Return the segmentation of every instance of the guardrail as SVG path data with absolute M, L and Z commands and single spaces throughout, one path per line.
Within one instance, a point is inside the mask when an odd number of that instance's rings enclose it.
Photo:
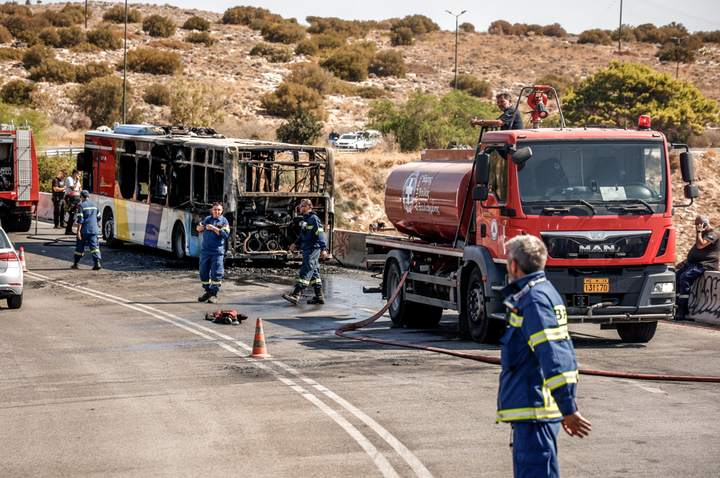
M 38 154 L 42 154 L 48 156 L 58 156 L 64 154 L 76 155 L 84 151 L 84 148 L 78 147 L 39 147 L 37 151 Z

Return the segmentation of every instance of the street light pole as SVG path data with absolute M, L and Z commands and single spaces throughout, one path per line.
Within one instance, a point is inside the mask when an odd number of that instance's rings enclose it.
M 466 13 L 466 10 L 462 11 L 461 13 L 456 15 L 448 10 L 445 11 L 450 14 L 456 18 L 456 31 L 455 54 L 455 72 L 454 89 L 457 89 L 457 82 L 458 72 L 457 68 L 458 48 L 458 19 L 462 14 Z
M 676 79 L 678 79 L 679 75 L 679 56 L 680 40 L 688 37 L 686 36 L 682 36 L 684 37 L 670 37 L 670 39 L 672 39 L 676 40 L 677 44 L 676 55 Z
M 123 90 L 123 110 L 122 119 L 124 125 L 126 122 L 126 101 L 127 79 L 127 35 L 128 13 L 128 9 L 127 0 L 125 0 L 125 21 L 124 44 L 124 67 Z

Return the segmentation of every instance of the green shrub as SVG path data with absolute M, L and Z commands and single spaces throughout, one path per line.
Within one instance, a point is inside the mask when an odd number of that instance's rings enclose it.
M 580 44 L 587 44 L 587 43 L 604 45 L 608 46 L 613 44 L 611 37 L 606 31 L 597 29 L 583 31 L 578 39 L 577 43 Z
M 5 103 L 21 106 L 32 106 L 31 93 L 36 90 L 36 85 L 33 83 L 26 83 L 22 79 L 11 80 L 0 88 L 0 96 Z
M 217 40 L 206 32 L 192 32 L 186 37 L 186 41 L 192 43 L 202 43 L 209 47 L 213 45 Z
M 289 117 L 288 121 L 279 127 L 276 131 L 277 138 L 280 142 L 293 144 L 310 145 L 314 143 L 323 133 L 323 126 L 317 117 L 307 111 L 304 110 Z
M 50 82 L 58 84 L 71 83 L 76 81 L 76 71 L 75 66 L 70 63 L 53 59 L 51 59 L 31 69 L 28 76 L 32 80 L 37 81 Z
M 294 83 L 284 82 L 273 92 L 265 94 L 261 99 L 262 106 L 267 110 L 268 114 L 280 116 L 286 118 L 299 114 L 305 111 L 309 112 L 322 119 L 325 114 L 322 108 L 323 100 L 320 94 L 316 91 L 306 86 Z
M 196 81 L 181 77 L 173 81 L 170 91 L 170 120 L 173 125 L 189 125 L 205 127 L 224 123 L 227 113 L 222 109 L 234 92 L 234 88 L 222 85 L 214 81 Z
M 366 99 L 377 99 L 387 95 L 386 91 L 380 88 L 373 86 L 362 86 L 355 89 L 355 95 Z
M 561 27 L 559 23 L 554 23 L 554 24 L 542 27 L 542 35 L 546 36 L 562 38 L 568 35 L 565 29 Z
M 115 122 L 121 122 L 123 118 L 122 110 L 123 102 L 123 79 L 116 76 L 106 76 L 93 80 L 87 84 L 79 87 L 72 95 L 73 100 L 77 103 L 79 107 L 91 120 L 94 127 L 105 125 L 111 125 Z M 132 95 L 133 89 L 128 81 L 126 100 L 126 123 L 142 123 L 142 110 L 132 107 Z
M 239 6 L 229 9 L 225 12 L 221 21 L 224 24 L 249 25 L 255 20 L 258 19 L 269 21 L 281 22 L 283 20 L 281 16 L 270 12 L 269 10 L 263 8 L 247 6 Z
M 153 84 L 147 86 L 145 89 L 142 97 L 145 102 L 152 105 L 161 106 L 166 106 L 170 104 L 171 96 L 169 88 L 161 84 Z
M 304 27 L 295 23 L 291 23 L 266 23 L 261 30 L 264 40 L 274 43 L 280 43 L 287 44 L 296 43 L 304 39 L 306 34 Z
M 368 67 L 368 71 L 375 74 L 380 77 L 394 76 L 400 78 L 404 78 L 409 69 L 403 58 L 402 53 L 396 50 L 386 50 L 376 54 L 374 58 L 370 63 Z
M 58 30 L 58 34 L 60 39 L 59 42 L 58 47 L 63 48 L 71 48 L 80 44 L 87 41 L 86 35 L 83 29 L 77 26 L 66 28 L 62 28 Z
M 51 26 L 50 22 L 46 18 L 40 17 L 33 17 L 22 15 L 8 15 L 0 19 L 0 23 L 16 38 L 27 41 L 33 38 L 38 32 L 44 28 Z
M 105 62 L 88 62 L 87 64 L 76 66 L 76 80 L 78 83 L 85 84 L 97 78 L 114 74 L 114 70 Z
M 714 30 L 716 31 L 704 32 L 699 32 L 698 34 L 701 38 L 704 43 L 716 43 L 720 44 L 720 30 Z
M 12 40 L 12 35 L 7 28 L 1 25 L 0 26 L 0 43 L 10 43 Z
M 113 7 L 103 14 L 103 21 L 119 24 L 125 24 L 125 10 L 124 6 L 116 6 Z M 142 20 L 142 15 L 140 11 L 136 9 L 128 8 L 128 23 L 140 23 Z
M 491 23 L 488 29 L 488 34 L 499 35 L 507 35 L 512 34 L 512 25 L 508 22 L 504 20 L 498 20 Z
M 197 16 L 194 16 L 185 21 L 182 27 L 183 29 L 190 30 L 206 31 L 209 30 L 211 25 L 209 21 L 201 17 Z
M 19 16 L 32 17 L 33 14 L 30 8 L 19 4 L 14 2 L 7 2 L 0 5 L 0 13 L 2 13 L 13 16 Z
M 262 29 L 268 22 L 267 20 L 259 18 L 254 18 L 256 19 L 252 20 L 248 26 L 251 29 L 257 31 L 261 31 Z
M 549 74 L 535 80 L 534 85 L 545 85 L 552 86 L 557 92 L 560 97 L 563 98 L 565 94 L 571 88 L 575 90 L 579 87 L 582 81 L 580 77 L 575 76 Z M 548 92 L 549 99 L 553 97 L 552 92 Z
M 175 34 L 176 30 L 176 24 L 169 19 L 160 15 L 152 15 L 143 19 L 142 26 L 143 31 L 147 32 L 151 36 L 156 37 L 167 38 Z
M 311 25 L 307 31 L 313 35 L 325 33 L 336 34 L 344 38 L 353 37 L 357 39 L 365 37 L 369 31 L 376 28 L 377 22 L 365 21 L 350 21 L 332 17 L 328 18 L 309 16 L 305 20 Z
M 668 43 L 660 50 L 656 54 L 660 61 L 681 62 L 686 64 L 695 63 L 696 60 L 695 55 L 693 50 L 682 46 L 678 46 L 672 43 Z
M 319 48 L 318 44 L 314 41 L 310 39 L 306 40 L 301 40 L 298 44 L 295 50 L 295 54 L 297 55 L 316 56 L 319 52 Z
M 316 34 L 312 36 L 312 40 L 317 44 L 320 50 L 324 51 L 330 49 L 338 49 L 346 45 L 346 39 L 338 34 L 330 33 L 322 33 L 320 34 Z
M 59 47 L 60 41 L 60 36 L 56 28 L 50 27 L 44 29 L 38 33 L 38 37 L 44 45 L 55 47 Z
M 96 28 L 98 29 L 91 30 L 87 32 L 87 42 L 98 47 L 100 50 L 117 50 L 123 46 L 123 41 L 115 35 L 115 33 L 109 29 L 105 28 Z
M 40 65 L 45 62 L 55 58 L 55 55 L 52 49 L 41 44 L 38 44 L 27 49 L 22 57 L 23 66 L 29 70 Z
M 392 46 L 408 46 L 414 44 L 414 37 L 413 33 L 411 29 L 406 27 L 400 27 L 392 30 L 390 36 Z
M 423 15 L 416 14 L 416 15 L 407 16 L 401 20 L 396 21 L 391 29 L 406 27 L 411 29 L 414 35 L 423 35 L 430 32 L 439 30 L 439 26 L 429 18 Z
M 493 98 L 493 90 L 491 84 L 485 80 L 481 80 L 471 75 L 465 74 L 459 74 L 457 77 L 457 88 L 467 93 L 472 96 L 480 98 Z M 449 83 L 450 88 L 455 86 L 455 78 L 453 77 Z
M 37 15 L 33 18 L 42 18 L 46 19 L 49 24 L 58 27 L 68 27 L 73 25 L 77 22 L 74 22 L 72 16 L 64 14 L 51 10 L 47 10 Z
M 459 28 L 460 30 L 467 33 L 474 33 L 476 32 L 475 27 L 474 25 L 468 22 L 465 22 L 461 24 L 460 23 Z
M 15 61 L 20 60 L 23 56 L 23 52 L 15 48 L 0 48 L 0 62 L 9 61 Z
M 632 27 L 628 25 L 622 25 L 622 42 L 627 43 L 633 43 L 637 41 L 637 38 L 634 32 Z M 612 40 L 615 42 L 619 41 L 620 35 L 618 29 L 614 29 L 610 35 Z
M 77 53 L 82 52 L 98 52 L 103 50 L 97 46 L 86 41 L 81 43 L 70 48 L 70 50 Z
M 158 50 L 154 48 L 143 48 L 141 47 L 127 52 L 127 68 L 132 71 L 149 73 L 154 74 L 173 75 L 182 73 L 183 69 L 179 54 L 174 52 Z M 118 66 L 119 70 L 123 68 L 122 59 Z
M 73 4 L 67 3 L 63 8 L 59 10 L 59 13 L 66 14 L 70 16 L 75 24 L 79 24 L 85 22 L 85 17 L 86 11 L 83 5 L 79 4 Z M 87 18 L 90 19 L 92 18 L 92 10 L 88 9 L 87 12 Z
M 260 42 L 252 48 L 249 54 L 252 56 L 261 56 L 273 63 L 288 62 L 293 58 L 293 53 L 291 49 L 284 45 L 276 45 Z
M 285 81 L 291 83 L 303 85 L 313 89 L 323 96 L 333 93 L 337 90 L 336 82 L 341 81 L 336 78 L 328 71 L 324 69 L 314 62 L 304 62 L 291 64 L 291 73 L 286 77 Z
M 360 53 L 352 51 L 346 51 L 342 50 L 334 54 L 321 63 L 321 66 L 332 72 L 338 78 L 348 81 L 359 82 L 367 79 L 368 67 L 365 58 Z

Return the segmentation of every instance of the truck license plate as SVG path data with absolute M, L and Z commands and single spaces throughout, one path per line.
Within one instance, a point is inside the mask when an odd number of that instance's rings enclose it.
M 609 293 L 609 278 L 585 278 L 583 282 L 583 289 L 585 293 Z

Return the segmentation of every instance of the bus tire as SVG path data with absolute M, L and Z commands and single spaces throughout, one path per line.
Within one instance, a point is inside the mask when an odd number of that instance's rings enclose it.
M 184 228 L 180 222 L 177 222 L 174 227 L 172 237 L 172 252 L 174 257 L 178 260 L 185 260 L 188 258 L 186 250 L 186 237 Z
M 110 208 L 106 208 L 102 216 L 102 232 L 103 238 L 107 245 L 111 248 L 118 248 L 122 246 L 123 242 L 117 239 L 115 236 L 114 218 L 112 210 Z
M 469 279 L 467 292 L 465 298 L 465 314 L 469 332 L 473 340 L 478 343 L 485 341 L 488 334 L 489 319 L 487 315 L 487 310 L 485 306 L 484 285 L 482 279 L 482 274 L 479 268 L 475 267 L 472 271 Z
M 623 343 L 647 343 L 653 338 L 657 328 L 657 322 L 640 322 L 642 323 L 617 324 L 617 331 Z
M 28 214 L 18 216 L 17 231 L 20 232 L 29 232 L 32 222 L 32 216 Z

